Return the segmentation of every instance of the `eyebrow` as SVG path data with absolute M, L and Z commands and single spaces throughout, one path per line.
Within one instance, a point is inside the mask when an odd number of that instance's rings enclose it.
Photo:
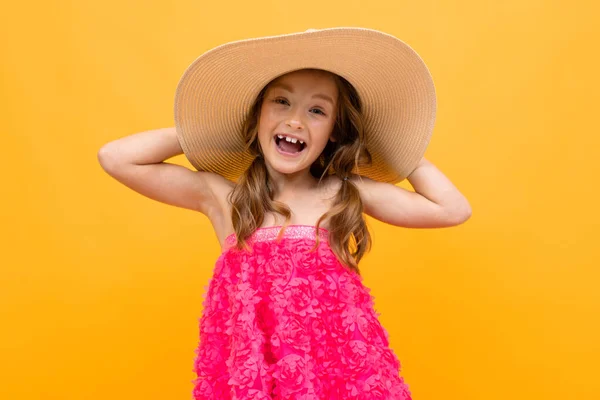
M 318 98 L 327 101 L 333 105 L 334 103 L 333 99 L 329 96 L 325 94 L 321 93 L 318 93 L 314 95 L 313 94 L 312 98 Z M 285 90 L 291 93 L 294 93 L 293 89 L 290 86 L 283 83 L 275 83 L 270 87 L 274 88 L 277 87 Z

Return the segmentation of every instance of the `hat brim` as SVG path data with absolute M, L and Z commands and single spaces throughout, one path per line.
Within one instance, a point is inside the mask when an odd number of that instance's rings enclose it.
M 178 139 L 186 157 L 197 170 L 212 171 L 234 181 L 249 167 L 253 157 L 244 150 L 244 140 L 241 132 L 244 120 L 257 96 L 266 84 L 285 73 L 306 68 L 322 69 L 342 76 L 354 86 L 362 100 L 368 148 L 373 157 L 371 166 L 361 167 L 357 173 L 375 180 L 394 183 L 404 180 L 414 169 L 424 154 L 432 135 L 436 111 L 436 98 L 434 84 L 429 70 L 418 54 L 408 45 L 395 37 L 382 32 L 363 28 L 330 28 L 299 33 L 243 40 L 224 44 L 201 55 L 186 69 L 177 87 L 175 97 L 175 122 Z

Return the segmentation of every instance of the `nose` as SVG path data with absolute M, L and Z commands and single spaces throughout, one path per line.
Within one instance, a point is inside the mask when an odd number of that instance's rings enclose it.
M 303 124 L 297 119 L 288 119 L 286 122 L 286 124 L 290 129 L 295 130 L 302 130 L 303 128 Z
M 304 125 L 298 112 L 292 112 L 288 117 L 285 122 L 288 127 L 293 130 L 302 130 L 304 127 Z

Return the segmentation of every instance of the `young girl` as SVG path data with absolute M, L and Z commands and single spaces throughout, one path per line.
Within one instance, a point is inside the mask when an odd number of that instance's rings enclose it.
M 409 388 L 400 375 L 400 362 L 389 346 L 388 333 L 379 322 L 369 288 L 363 285 L 358 264 L 372 242 L 363 214 L 393 225 L 418 228 L 447 227 L 464 223 L 470 216 L 469 202 L 437 168 L 422 157 L 432 132 L 436 100 L 430 75 L 419 56 L 403 42 L 384 33 L 358 28 L 336 28 L 228 43 L 204 54 L 191 64 L 178 85 L 175 103 L 175 127 L 136 134 L 108 143 L 99 152 L 99 161 L 110 175 L 139 193 L 165 203 L 198 211 L 209 217 L 223 251 L 216 263 L 206 296 L 200 326 L 200 342 L 195 363 L 193 399 L 411 399 Z M 163 162 L 183 152 L 198 171 Z M 412 192 L 391 184 L 407 178 L 417 192 Z

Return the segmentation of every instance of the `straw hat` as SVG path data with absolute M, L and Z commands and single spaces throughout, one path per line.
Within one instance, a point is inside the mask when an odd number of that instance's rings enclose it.
M 368 148 L 372 155 L 372 165 L 360 168 L 359 174 L 376 180 L 393 183 L 401 182 L 413 171 L 424 154 L 432 134 L 436 111 L 436 100 L 434 84 L 428 68 L 418 54 L 404 42 L 386 33 L 364 28 L 330 28 L 283 35 L 242 40 L 223 44 L 201 55 L 188 66 L 177 86 L 174 106 L 177 137 L 186 157 L 196 169 L 214 172 L 235 181 L 247 168 L 254 158 L 244 149 L 244 141 L 241 130 L 245 118 L 259 92 L 272 80 L 291 71 L 307 68 L 327 70 L 343 77 L 355 87 L 362 101 Z

